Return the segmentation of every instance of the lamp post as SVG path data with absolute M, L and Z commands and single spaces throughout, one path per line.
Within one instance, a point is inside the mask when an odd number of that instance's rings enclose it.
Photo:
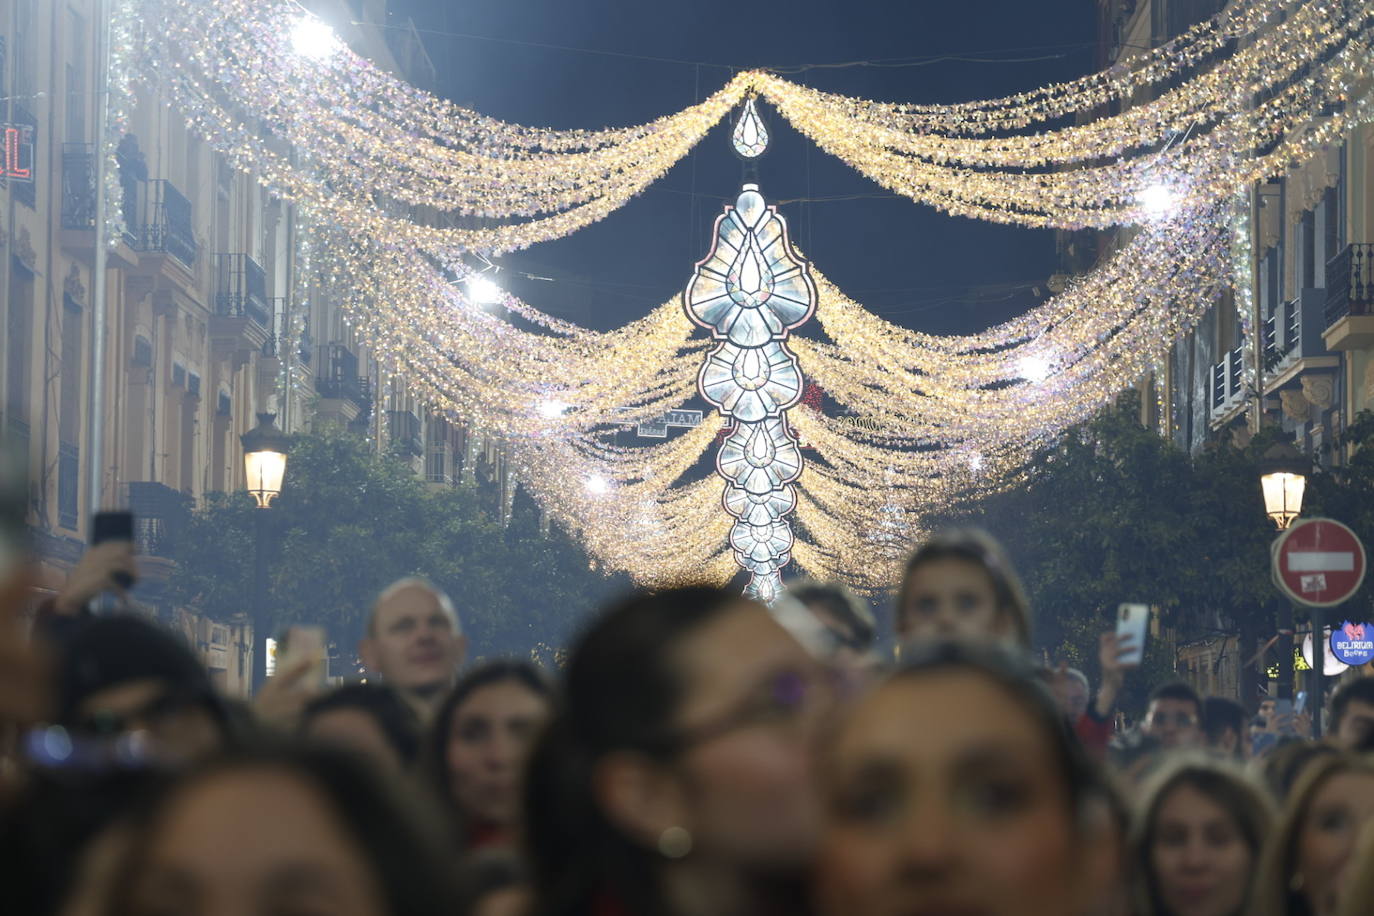
M 251 616 L 254 634 L 252 686 L 255 694 L 266 678 L 267 582 L 266 550 L 268 510 L 280 492 L 285 474 L 289 439 L 275 424 L 275 413 L 258 413 L 259 426 L 240 436 L 244 450 L 247 487 L 257 504 L 255 519 L 253 603 Z
M 1300 514 L 1306 485 L 1306 472 L 1310 467 L 1310 461 L 1290 443 L 1282 442 L 1270 447 L 1260 461 L 1260 482 L 1267 515 L 1279 531 L 1285 531 Z M 1293 603 L 1284 601 L 1284 610 L 1279 614 L 1280 653 L 1278 697 L 1292 701 L 1294 694 L 1294 643 L 1295 625 Z M 1321 699 L 1321 670 L 1324 660 L 1324 651 L 1318 646 L 1319 640 L 1315 627 L 1321 615 L 1313 608 L 1314 638 L 1314 663 L 1312 667 L 1315 681 L 1312 693 L 1313 702 L 1319 704 Z M 1313 719 L 1319 723 L 1320 712 Z

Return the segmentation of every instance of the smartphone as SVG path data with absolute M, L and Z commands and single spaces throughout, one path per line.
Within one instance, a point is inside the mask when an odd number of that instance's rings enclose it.
M 133 513 L 128 511 L 100 511 L 93 516 L 92 526 L 91 545 L 95 546 L 108 541 L 133 541 Z M 122 588 L 127 590 L 133 586 L 133 578 L 127 572 L 115 572 L 111 578 Z
M 1294 704 L 1294 715 L 1301 715 L 1305 710 L 1307 698 L 1307 691 L 1302 691 L 1297 694 L 1295 703 Z
M 278 676 L 300 664 L 304 664 L 303 659 L 310 659 L 309 669 L 299 682 L 303 686 L 319 691 L 327 686 L 327 658 L 324 626 L 294 625 L 289 628 L 277 659 L 276 672 Z
M 1119 641 L 1130 640 L 1130 651 L 1121 656 L 1121 663 L 1138 665 L 1142 663 L 1149 615 L 1149 606 L 1145 604 L 1124 603 L 1119 605 L 1116 626 L 1116 636 Z

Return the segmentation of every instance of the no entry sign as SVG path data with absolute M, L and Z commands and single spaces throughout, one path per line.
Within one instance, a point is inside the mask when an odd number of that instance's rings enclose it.
M 1293 601 L 1312 607 L 1331 607 L 1345 602 L 1360 588 L 1366 573 L 1366 555 L 1363 545 L 1351 529 L 1341 523 L 1327 519 L 1307 519 L 1296 522 L 1276 540 L 1273 551 L 1273 575 L 1276 585 Z

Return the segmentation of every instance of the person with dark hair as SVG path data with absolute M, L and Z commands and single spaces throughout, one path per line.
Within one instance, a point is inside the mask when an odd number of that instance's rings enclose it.
M 1269 799 L 1260 787 L 1251 783 L 1240 771 L 1204 757 L 1195 759 L 1183 757 L 1156 773 L 1144 787 L 1131 838 L 1134 916 L 1242 916 L 1250 902 L 1259 860 L 1274 814 Z
M 182 914 L 312 912 L 343 916 L 451 916 L 458 910 L 440 832 L 413 803 L 397 793 L 364 762 L 331 749 L 304 745 L 238 752 L 214 760 L 179 779 L 131 825 L 131 838 L 102 916 L 149 916 L 166 913 Z
M 1331 700 L 1330 734 L 1332 742 L 1345 749 L 1353 749 L 1364 739 L 1374 733 L 1374 677 L 1362 677 L 1346 684 L 1336 691 Z
M 1203 700 L 1202 711 L 1205 744 L 1208 749 L 1224 757 L 1239 760 L 1245 757 L 1248 744 L 1246 733 L 1246 711 L 1239 702 L 1225 697 L 1209 696 Z
M 179 637 L 142 618 L 125 615 L 72 620 L 60 647 L 54 677 L 55 709 L 52 723 L 27 735 L 24 747 L 31 769 L 24 794 L 0 824 L 0 882 L 6 887 L 6 902 L 18 912 L 37 915 L 51 912 L 66 893 L 77 863 L 92 839 L 122 815 L 163 772 L 181 768 L 219 752 L 237 740 L 228 715 L 199 659 Z
M 525 837 L 536 895 L 535 916 L 733 916 L 788 911 L 819 839 L 821 809 L 813 790 L 815 745 L 833 700 L 827 671 L 758 604 L 716 587 L 696 586 L 631 597 L 603 613 L 574 647 L 567 667 L 562 704 L 534 748 L 525 795 Z
M 776 619 L 819 658 L 842 671 L 863 671 L 878 664 L 873 648 L 877 633 L 876 619 L 868 605 L 844 585 L 838 583 L 801 580 L 789 584 L 785 592 L 785 598 L 772 606 Z
M 1142 722 L 1142 733 L 1158 742 L 1159 747 L 1166 751 L 1201 747 L 1204 731 L 1203 708 L 1201 700 L 1196 692 L 1186 684 L 1175 681 L 1158 686 L 1150 694 L 1146 712 Z
M 863 698 L 832 740 L 824 778 L 829 823 L 815 870 L 815 904 L 821 916 L 886 916 L 893 913 L 995 913 L 1004 916 L 1086 916 L 1108 901 L 1119 877 L 1120 858 L 1103 779 L 1037 675 L 1019 653 L 957 641 L 916 646 L 899 669 Z
M 1001 545 L 983 531 L 968 529 L 940 533 L 917 548 L 908 559 L 898 593 L 896 609 L 896 626 L 899 643 L 944 638 L 992 638 L 1011 646 L 1029 650 L 1031 639 L 1031 615 L 1024 589 Z
M 303 737 L 351 750 L 371 760 L 389 774 L 399 774 L 409 769 L 418 757 L 421 735 L 419 723 L 413 709 L 387 686 L 360 683 L 342 686 L 309 702 L 303 712 L 299 730 Z
M 427 738 L 423 762 L 425 776 L 450 815 L 459 844 L 466 849 L 505 844 L 511 840 L 518 822 L 521 781 L 530 747 L 552 711 L 553 686 L 539 668 L 519 659 L 489 661 L 467 672 L 442 703 Z

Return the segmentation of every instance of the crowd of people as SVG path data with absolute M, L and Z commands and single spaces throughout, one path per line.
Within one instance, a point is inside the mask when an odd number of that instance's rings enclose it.
M 424 579 L 403 579 L 374 598 L 359 651 L 368 679 L 325 688 L 311 657 L 285 662 L 250 702 L 222 696 L 192 649 L 153 621 L 131 613 L 91 614 L 91 601 L 137 575 L 131 546 L 113 541 L 88 550 L 63 590 L 34 610 L 22 566 L 0 589 L 0 910 L 21 916 L 743 916 L 1349 916 L 1374 912 L 1374 678 L 1351 677 L 1332 694 L 1325 740 L 1305 738 L 1311 723 L 1267 701 L 1253 714 L 1233 698 L 1201 697 L 1181 681 L 1155 685 L 1143 710 L 1117 708 L 1141 648 L 1113 630 L 1099 640 L 1100 683 L 1031 653 L 1032 609 L 1012 567 L 994 540 L 961 530 L 919 544 L 895 590 L 896 653 L 882 653 L 872 609 L 837 584 L 797 582 L 771 608 L 706 584 L 635 594 L 599 612 L 554 672 L 515 658 L 467 662 L 459 607 Z

